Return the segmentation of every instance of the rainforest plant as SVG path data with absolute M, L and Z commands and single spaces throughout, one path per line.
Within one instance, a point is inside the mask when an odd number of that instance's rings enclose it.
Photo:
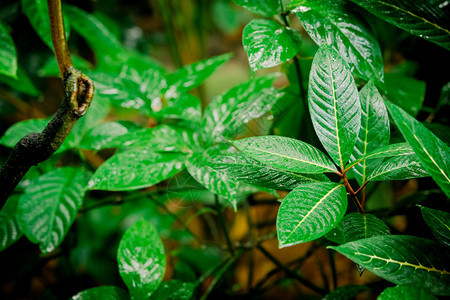
M 171 72 L 154 59 L 134 49 L 124 47 L 108 24 L 111 20 L 59 1 L 22 0 L 19 7 L 39 37 L 55 53 L 40 65 L 39 77 L 62 77 L 65 95 L 59 110 L 52 118 L 31 118 L 14 124 L 0 137 L 0 144 L 12 149 L 1 170 L 0 250 L 6 253 L 24 236 L 39 247 L 43 260 L 65 256 L 78 263 L 86 256 L 89 272 L 100 266 L 121 276 L 123 283 L 118 283 L 102 273 L 97 281 L 109 284 L 72 293 L 74 299 L 205 299 L 224 287 L 229 297 L 240 295 L 253 297 L 264 293 L 264 287 L 271 274 L 282 271 L 302 286 L 310 295 L 327 299 L 350 299 L 364 291 L 368 297 L 411 299 L 450 295 L 450 215 L 426 199 L 436 198 L 447 205 L 450 192 L 449 151 L 444 112 L 448 107 L 448 83 L 444 86 L 439 100 L 431 107 L 424 106 L 425 84 L 399 71 L 385 74 L 383 52 L 375 33 L 377 27 L 398 28 L 432 43 L 446 51 L 450 50 L 450 32 L 447 1 L 389 1 L 233 0 L 254 15 L 242 31 L 242 44 L 248 58 L 252 79 L 220 93 L 204 108 L 195 90 L 209 77 L 214 77 L 231 58 L 232 54 L 224 54 L 185 65 Z M 0 18 L 0 78 L 5 90 L 26 97 L 36 97 L 41 93 L 18 63 L 16 47 L 10 34 L 17 30 Z M 328 250 L 332 283 L 319 286 L 298 272 L 308 254 L 285 265 L 262 244 L 276 238 L 280 249 L 312 241 L 310 254 L 320 247 Z M 236 262 L 257 250 L 277 267 L 255 284 L 250 269 L 247 289 L 218 286 Z M 419 198 L 407 198 L 382 210 L 376 207 L 383 197 L 379 191 L 383 185 L 411 179 L 426 183 Z M 386 281 L 381 286 L 350 284 L 339 286 L 334 259 L 338 252 L 352 261 L 363 277 L 366 269 Z M 387 219 L 407 208 L 416 211 L 415 217 L 429 226 L 428 236 L 400 232 Z M 270 205 L 277 214 L 275 231 L 255 233 L 249 206 Z M 248 236 L 238 241 L 230 237 L 229 215 L 247 210 Z M 94 55 L 94 64 L 70 52 L 64 40 L 70 34 L 85 42 Z M 120 239 L 109 255 L 117 259 L 117 265 L 101 257 L 107 240 L 120 233 Z M 196 233 L 189 225 L 197 219 L 204 219 L 213 237 Z M 235 14 L 240 8 L 226 1 L 215 1 L 222 14 Z M 199 206 L 193 215 L 185 217 L 183 206 Z M 120 221 L 108 207 L 122 207 Z M 165 19 L 171 7 L 159 1 Z M 261 74 L 260 70 L 276 67 L 279 72 Z M 430 113 L 424 123 L 421 113 Z M 174 203 L 183 207 L 174 212 Z

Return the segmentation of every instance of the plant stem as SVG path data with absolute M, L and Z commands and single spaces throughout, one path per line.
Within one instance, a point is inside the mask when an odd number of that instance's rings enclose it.
M 222 208 L 219 201 L 218 195 L 215 195 L 215 204 L 219 219 L 219 222 L 221 226 L 227 242 L 228 249 L 231 255 L 235 254 L 234 253 L 234 252 L 230 237 L 229 236 L 228 229 L 227 231 L 225 220 L 223 215 Z

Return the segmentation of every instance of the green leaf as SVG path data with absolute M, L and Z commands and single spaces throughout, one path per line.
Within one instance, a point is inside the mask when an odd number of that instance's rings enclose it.
M 276 15 L 281 11 L 280 3 L 279 0 L 233 0 L 236 4 L 247 9 L 248 10 L 253 13 L 258 14 L 269 17 Z M 285 1 L 287 0 L 282 0 Z
M 113 286 L 100 286 L 102 287 L 97 287 L 85 290 L 72 297 L 71 300 L 120 300 L 124 299 L 125 300 L 130 299 L 128 293 L 124 290 L 120 288 Z
M 164 246 L 155 228 L 147 221 L 141 219 L 128 229 L 124 234 L 119 244 L 117 259 L 119 267 L 119 271 L 121 276 L 128 288 L 132 299 L 136 300 L 147 299 L 157 290 L 163 279 L 166 267 L 166 262 Z
M 75 219 L 77 212 L 83 201 L 87 183 L 91 174 L 79 168 L 65 167 L 52 171 L 32 180 L 31 184 L 26 188 L 25 192 L 20 198 L 18 208 L 18 215 L 20 227 L 29 240 L 34 243 L 39 243 L 41 251 L 48 254 L 59 246 L 63 240 L 71 225 Z
M 30 22 L 32 26 L 44 43 L 53 51 L 54 49 L 51 35 L 49 13 L 48 8 L 47 1 L 43 0 L 21 0 L 22 9 L 25 14 Z M 68 37 L 70 30 L 69 22 L 65 17 L 64 21 L 64 25 L 66 34 L 66 38 Z
M 89 185 L 89 189 L 116 191 L 135 190 L 151 186 L 160 182 L 170 177 L 183 169 L 184 167 L 185 154 L 179 153 L 154 152 L 153 147 L 138 147 L 116 154 L 110 158 L 96 170 L 90 181 Z
M 167 81 L 169 88 L 168 94 L 170 98 L 175 98 L 179 95 L 176 95 L 177 92 L 185 92 L 189 91 L 198 86 L 215 72 L 216 70 L 230 59 L 232 55 L 230 53 L 218 56 L 200 61 L 194 63 L 183 67 L 168 75 L 167 76 Z
M 295 30 L 288 27 L 284 27 L 272 20 L 258 19 L 254 19 L 244 27 L 242 44 L 248 56 L 250 67 L 252 71 L 273 67 L 291 59 L 297 54 L 301 40 L 300 34 Z
M 340 222 L 346 211 L 347 207 L 347 194 L 344 186 L 339 184 L 322 182 L 320 183 L 307 183 L 299 186 L 287 195 L 280 206 L 277 217 L 277 231 L 280 248 L 314 240 L 328 233 L 336 224 Z
M 346 166 L 346 170 L 350 167 L 355 165 L 364 160 L 368 160 L 384 158 L 394 156 L 411 155 L 415 153 L 408 143 L 396 143 L 376 149 L 369 153 L 364 155 L 353 161 Z
M 368 176 L 367 181 L 380 181 L 401 180 L 405 180 L 415 178 L 425 177 L 430 176 L 424 168 L 415 154 L 411 155 L 405 156 L 398 156 L 391 158 L 383 163 Z
M 413 116 L 417 115 L 421 109 L 425 97 L 426 83 L 400 74 L 386 74 L 385 79 L 385 85 L 387 93 L 387 98 L 392 102 L 399 106 L 405 110 Z
M 336 172 L 336 169 L 330 159 L 317 149 L 310 145 L 298 140 L 290 138 L 275 136 L 265 136 L 261 137 L 254 137 L 233 141 L 233 145 L 243 152 L 244 154 L 272 167 L 283 170 L 308 174 L 328 172 Z
M 4 250 L 17 241 L 21 238 L 23 234 L 19 226 L 17 216 L 18 196 L 12 194 L 8 199 L 4 206 L 0 212 L 0 252 Z
M 415 284 L 431 290 L 434 294 L 443 295 L 450 295 L 450 271 L 450 258 L 446 249 L 442 246 L 432 241 L 426 239 L 410 236 L 400 236 L 384 235 L 355 241 L 340 246 L 328 247 L 334 249 L 368 270 L 381 277 L 396 284 Z
M 12 90 L 18 91 L 28 95 L 34 96 L 38 96 L 41 94 L 40 92 L 36 87 L 22 68 L 18 67 L 17 70 L 17 78 L 8 77 L 3 75 L 0 75 L 0 82 L 4 83 L 9 86 Z
M 361 108 L 357 89 L 353 78 L 346 63 L 335 50 L 328 46 L 322 45 L 317 52 L 314 58 L 310 75 L 308 98 L 310 114 L 316 132 L 321 142 L 335 163 L 343 169 L 344 165 L 347 163 L 354 148 L 361 124 Z
M 447 4 L 443 0 L 439 0 L 432 4 L 425 3 L 420 1 L 410 1 L 406 2 L 401 0 L 351 0 L 354 2 L 385 21 L 410 33 L 418 36 L 436 44 L 450 51 L 450 31 L 448 25 L 448 14 L 444 8 Z
M 291 190 L 303 183 L 309 182 L 326 181 L 330 181 L 324 174 L 299 174 L 274 168 L 248 156 L 237 153 L 232 155 L 214 157 L 211 167 L 226 174 L 231 177 L 247 183 L 271 189 Z
M 361 111 L 361 127 L 356 142 L 355 147 L 351 156 L 351 160 L 358 158 L 389 144 L 390 133 L 389 130 L 389 120 L 387 111 L 382 98 L 372 80 L 360 91 Z M 352 170 L 358 183 L 361 185 L 366 181 L 368 174 L 372 173 L 375 168 L 379 165 L 382 160 L 363 160 L 362 162 L 354 166 Z
M 405 139 L 411 146 L 425 169 L 442 189 L 447 196 L 450 196 L 450 148 L 423 125 L 408 114 L 403 110 L 390 102 L 384 101 L 394 121 Z
M 328 294 L 322 299 L 325 300 L 348 300 L 353 299 L 360 293 L 368 289 L 369 288 L 363 285 L 349 284 L 340 287 Z
M 57 61 L 55 57 L 51 57 L 47 59 L 39 70 L 38 75 L 42 77 L 60 77 L 60 73 L 59 68 Z M 71 54 L 71 58 L 75 67 L 80 70 L 84 70 L 83 71 L 92 69 L 93 67 L 91 63 L 81 57 L 74 54 Z
M 299 7 L 294 10 L 306 31 L 313 40 L 320 46 L 324 44 L 331 46 L 334 50 L 338 51 L 343 59 L 350 65 L 352 72 L 361 78 L 367 81 L 373 78 L 377 83 L 382 83 L 384 74 L 382 54 L 377 40 L 364 20 L 358 15 L 356 10 L 348 2 L 339 0 L 303 1 L 298 2 Z M 290 4 L 295 7 L 298 0 Z
M 421 300 L 433 300 L 438 298 L 431 294 L 429 290 L 418 287 L 415 285 L 411 284 L 409 285 L 398 285 L 395 287 L 391 287 L 387 288 L 378 296 L 377 300 L 406 300 L 410 299 Z
M 432 231 L 436 239 L 440 242 L 450 248 L 450 214 L 446 212 L 425 207 L 419 206 L 421 209 L 422 215 L 425 221 Z
M 6 27 L 0 22 L 0 44 L 2 45 L 0 48 L 0 74 L 4 75 L 9 77 L 16 78 L 17 74 L 17 54 L 15 45 Z
M 176 97 L 169 99 L 164 99 L 161 103 L 160 110 L 156 111 L 156 106 L 154 107 L 152 115 L 156 118 L 162 119 L 165 118 L 182 119 L 188 121 L 197 123 L 201 123 L 201 118 L 202 114 L 201 103 L 200 99 L 195 96 L 191 94 L 181 94 Z
M 21 121 L 16 123 L 6 130 L 5 134 L 1 137 L 0 142 L 1 145 L 12 148 L 14 147 L 19 140 L 26 135 L 32 132 L 36 132 L 40 133 L 45 128 L 49 121 L 49 119 L 28 119 L 30 120 Z
M 342 221 L 344 237 L 345 243 L 351 242 L 357 240 L 368 238 L 375 236 L 384 235 L 389 235 L 390 231 L 389 227 L 381 220 L 375 216 L 370 214 L 350 213 L 344 217 Z
M 135 123 L 128 121 L 118 121 L 116 122 L 107 122 L 90 129 L 82 138 L 80 142 L 79 148 L 83 149 L 96 150 L 100 150 L 106 148 L 110 148 L 121 147 L 123 144 L 120 138 L 117 138 L 128 134 L 128 133 L 144 129 Z
M 189 300 L 192 298 L 195 288 L 195 284 L 187 282 L 183 282 L 178 280 L 170 280 L 161 284 L 154 294 L 149 298 L 152 300 Z

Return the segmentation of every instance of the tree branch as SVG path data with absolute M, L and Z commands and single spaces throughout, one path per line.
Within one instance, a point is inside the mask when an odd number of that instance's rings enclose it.
M 90 78 L 83 74 L 78 70 L 74 68 L 70 56 L 66 42 L 60 0 L 48 0 L 50 22 L 52 38 L 58 63 L 64 86 L 64 98 L 59 108 L 52 119 L 41 133 L 31 133 L 22 138 L 15 146 L 0 171 L 0 209 L 3 207 L 7 199 L 24 176 L 31 167 L 49 158 L 61 145 L 72 129 L 76 121 L 85 114 L 92 100 L 94 92 L 94 86 Z

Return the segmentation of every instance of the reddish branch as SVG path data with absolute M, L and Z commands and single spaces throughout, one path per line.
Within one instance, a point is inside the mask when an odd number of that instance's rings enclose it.
M 52 39 L 55 50 L 55 54 L 63 81 L 64 91 L 64 97 L 60 106 L 53 118 L 41 133 L 31 133 L 22 138 L 14 147 L 7 160 L 0 170 L 0 208 L 2 208 L 6 201 L 23 177 L 31 167 L 49 158 L 61 145 L 71 130 L 78 119 L 85 114 L 93 98 L 94 88 L 92 81 L 78 70 L 74 68 L 65 38 L 64 25 L 61 8 L 61 4 L 60 0 L 48 0 L 50 23 Z

